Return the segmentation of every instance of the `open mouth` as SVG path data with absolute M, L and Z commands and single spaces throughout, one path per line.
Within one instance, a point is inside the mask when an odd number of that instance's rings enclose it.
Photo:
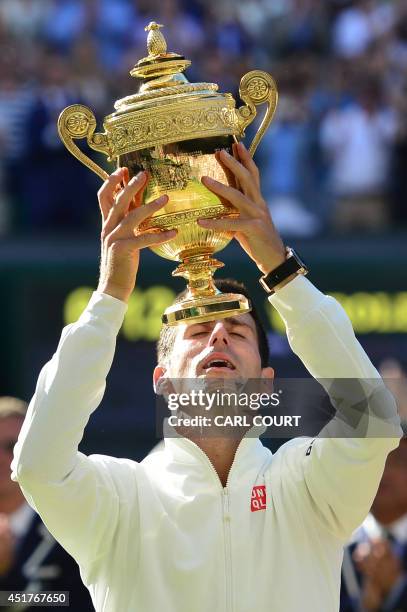
M 236 369 L 232 361 L 225 357 L 210 357 L 205 360 L 201 368 L 205 371 L 212 370 L 216 369 L 225 371 L 228 370 L 234 370 Z

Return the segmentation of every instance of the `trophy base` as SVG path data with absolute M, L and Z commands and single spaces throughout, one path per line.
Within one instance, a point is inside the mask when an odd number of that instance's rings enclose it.
M 162 319 L 163 324 L 173 326 L 183 323 L 190 324 L 207 322 L 212 320 L 236 316 L 245 313 L 250 312 L 251 308 L 250 300 L 243 295 L 230 293 L 220 293 L 206 297 L 188 297 L 166 309 Z

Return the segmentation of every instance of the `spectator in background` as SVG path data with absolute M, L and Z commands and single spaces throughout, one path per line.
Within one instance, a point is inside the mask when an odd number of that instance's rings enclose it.
M 249 38 L 244 28 L 237 18 L 235 10 L 229 5 L 220 3 L 217 7 L 214 6 L 214 14 L 209 13 L 209 19 L 213 18 L 213 44 L 219 51 L 222 57 L 226 62 L 231 59 L 238 59 L 245 58 L 249 51 L 251 46 L 249 42 Z
M 382 100 L 381 84 L 371 77 L 360 84 L 357 98 L 353 104 L 330 111 L 322 122 L 320 136 L 322 146 L 326 153 L 330 169 L 329 183 L 335 200 L 335 208 L 333 222 L 335 228 L 339 230 L 359 228 L 379 230 L 387 226 L 389 221 L 388 184 L 388 176 L 391 154 L 396 128 L 396 119 L 393 110 Z
M 247 33 L 255 40 L 260 36 L 265 24 L 272 18 L 277 16 L 291 9 L 290 0 L 286 0 L 283 2 L 269 2 L 269 0 L 245 0 L 247 2 L 235 3 L 237 17 L 242 26 L 246 29 Z
M 324 4 L 314 0 L 291 0 L 291 9 L 280 13 L 272 15 L 270 19 L 266 19 L 263 23 L 262 35 L 264 39 L 260 43 L 265 45 L 272 56 L 283 60 L 295 56 L 299 62 L 302 58 L 301 54 L 305 52 L 323 53 L 327 46 L 327 24 Z
M 177 46 L 181 53 L 187 57 L 193 56 L 197 53 L 201 52 L 205 44 L 205 36 L 202 23 L 182 8 L 182 3 L 178 0 L 161 0 L 159 10 L 161 23 L 165 24 L 166 32 L 166 37 L 172 44 Z M 145 35 L 144 28 L 139 28 L 139 34 L 143 34 L 144 44 L 145 47 Z
M 47 44 L 60 52 L 68 53 L 74 43 L 86 29 L 87 24 L 87 9 L 88 1 L 74 0 L 51 0 L 52 2 L 44 28 L 44 38 Z
M 20 178 L 24 197 L 26 223 L 30 228 L 42 231 L 56 227 L 60 230 L 70 229 L 77 231 L 86 228 L 91 222 L 92 216 L 97 210 L 93 204 L 98 184 L 92 173 L 67 152 L 57 132 L 57 122 L 59 114 L 64 107 L 80 101 L 79 94 L 71 87 L 72 79 L 67 62 L 60 54 L 45 54 L 39 83 L 34 100 L 27 114 L 25 131 L 27 139 L 24 160 L 24 168 Z
M 36 592 L 43 591 L 70 591 L 70 608 L 78 612 L 90 612 L 94 610 L 88 593 L 81 581 L 77 564 L 52 537 L 38 516 L 27 503 L 18 485 L 10 480 L 10 466 L 13 449 L 25 417 L 27 407 L 26 403 L 16 398 L 2 397 L 0 401 L 0 590 Z M 24 606 L 17 609 L 32 610 L 38 612 L 49 608 Z M 10 611 L 17 608 L 10 605 Z
M 21 226 L 22 208 L 21 177 L 24 172 L 24 167 L 22 161 L 26 141 L 25 124 L 28 110 L 33 101 L 33 86 L 26 78 L 19 56 L 19 49 L 13 42 L 4 37 L 2 42 L 0 34 L 0 42 L 3 50 L 0 56 L 0 236 L 8 232 L 11 228 Z
M 393 31 L 393 35 L 389 40 L 386 49 L 386 56 L 388 64 L 389 85 L 393 85 L 392 90 L 395 95 L 393 100 L 396 110 L 399 114 L 399 118 L 400 128 L 405 126 L 405 122 L 407 115 L 406 106 L 407 84 L 407 0 L 400 0 L 397 5 L 397 18 L 394 25 Z
M 117 66 L 121 65 L 124 56 L 131 46 L 132 40 L 132 33 L 136 30 L 142 30 L 145 24 L 139 22 L 137 18 L 137 13 L 136 4 L 132 4 L 127 0 L 92 0 L 88 0 L 90 7 L 87 20 L 94 33 L 99 52 L 100 61 L 106 71 L 117 71 Z
M 313 236 L 321 227 L 315 215 L 306 208 L 305 204 L 307 180 L 309 174 L 310 144 L 310 116 L 305 95 L 305 84 L 297 68 L 291 62 L 281 74 L 279 81 L 281 93 L 279 106 L 271 127 L 266 134 L 259 150 L 260 162 L 263 169 L 262 182 L 265 197 L 271 210 L 274 221 L 283 235 L 305 236 Z
M 406 68 L 404 79 L 394 97 L 394 104 L 397 114 L 397 125 L 392 157 L 392 176 L 391 174 L 392 181 L 391 185 L 392 219 L 396 226 L 407 226 L 407 174 L 406 170 L 407 166 L 407 70 Z
M 407 610 L 407 437 L 401 440 L 400 446 L 389 454 L 383 476 L 371 512 L 363 524 L 355 533 L 352 543 L 345 551 L 342 575 L 342 583 L 341 612 L 401 612 Z M 407 429 L 405 425 L 403 429 L 407 434 Z
M 370 45 L 375 39 L 384 35 L 392 28 L 394 20 L 394 11 L 391 3 L 379 3 L 374 0 L 354 0 L 351 4 L 351 6 L 339 14 L 333 26 L 332 38 L 334 51 L 338 55 L 345 58 L 351 59 L 362 54 L 367 51 Z
M 386 383 L 387 388 L 391 391 L 396 400 L 401 418 L 407 423 L 407 373 L 402 364 L 396 357 L 386 357 L 379 365 L 379 371 Z
M 393 36 L 388 39 L 388 49 L 387 47 L 389 64 L 392 70 L 392 74 L 397 80 L 397 74 L 400 74 L 403 81 L 404 81 L 407 58 L 407 4 L 406 0 L 399 0 L 394 10 L 396 15 L 394 20 L 393 29 Z
M 50 0 L 15 0 L 9 1 L 7 0 L 0 3 L 0 19 L 4 24 L 8 32 L 12 33 L 16 38 L 20 38 L 24 40 L 34 40 L 41 34 L 51 8 L 51 4 Z
M 70 85 L 73 90 L 77 92 L 78 99 L 85 100 L 87 104 L 91 107 L 96 116 L 103 118 L 104 113 L 112 103 L 108 93 L 109 81 L 108 76 L 100 64 L 97 44 L 91 37 L 83 36 L 78 39 L 73 47 L 70 59 L 71 64 L 70 77 Z

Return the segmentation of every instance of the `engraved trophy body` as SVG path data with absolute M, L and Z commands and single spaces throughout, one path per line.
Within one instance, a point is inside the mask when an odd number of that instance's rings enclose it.
M 250 310 L 250 303 L 244 295 L 219 293 L 213 282 L 213 272 L 224 264 L 213 258 L 213 254 L 226 246 L 233 236 L 229 233 L 201 228 L 196 221 L 201 218 L 237 216 L 237 211 L 223 203 L 201 183 L 201 176 L 206 175 L 226 184 L 227 179 L 214 154 L 223 148 L 231 152 L 231 144 L 243 138 L 245 128 L 256 118 L 256 105 L 267 104 L 267 109 L 259 129 L 249 149 L 252 155 L 272 119 L 277 103 L 277 90 L 273 79 L 268 73 L 260 71 L 248 72 L 241 80 L 239 93 L 245 105 L 237 109 L 232 95 L 219 93 L 217 84 L 208 83 L 189 83 L 183 73 L 191 62 L 176 53 L 167 53 L 167 45 L 158 23 L 152 22 L 146 27 L 148 55 L 137 63 L 129 74 L 144 80 L 138 92 L 115 102 L 115 112 L 104 118 L 104 133 L 96 133 L 96 120 L 91 110 L 81 105 L 68 106 L 61 114 L 58 121 L 59 134 L 68 150 L 104 180 L 108 174 L 81 151 L 73 141 L 86 137 L 90 148 L 103 153 L 119 167 L 128 167 L 130 178 L 142 170 L 148 171 L 150 177 L 143 201 L 147 203 L 163 194 L 168 194 L 169 200 L 165 206 L 141 226 L 142 230 L 178 229 L 177 235 L 167 243 L 151 248 L 160 256 L 180 262 L 173 274 L 183 276 L 188 280 L 188 292 L 184 300 L 169 307 L 163 316 L 163 323 L 173 325 L 182 322 L 193 323 L 236 315 Z

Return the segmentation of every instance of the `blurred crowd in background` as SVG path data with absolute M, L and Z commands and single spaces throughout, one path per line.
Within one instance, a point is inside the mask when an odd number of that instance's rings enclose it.
M 273 124 L 256 155 L 263 177 L 263 190 L 280 231 L 285 235 L 314 236 L 321 232 L 380 232 L 406 226 L 407 158 L 407 0 L 247 0 L 243 2 L 223 0 L 1 0 L 0 9 L 0 234 L 6 236 L 36 231 L 89 230 L 97 220 L 96 192 L 100 180 L 67 153 L 57 134 L 56 122 L 62 108 L 77 101 L 91 106 L 100 121 L 113 110 L 113 101 L 135 91 L 139 85 L 127 74 L 139 58 L 146 56 L 146 25 L 151 19 L 164 24 L 169 50 L 179 52 L 194 61 L 187 74 L 189 80 L 217 82 L 222 90 L 237 94 L 240 77 L 255 67 L 271 72 L 277 82 L 281 100 Z

